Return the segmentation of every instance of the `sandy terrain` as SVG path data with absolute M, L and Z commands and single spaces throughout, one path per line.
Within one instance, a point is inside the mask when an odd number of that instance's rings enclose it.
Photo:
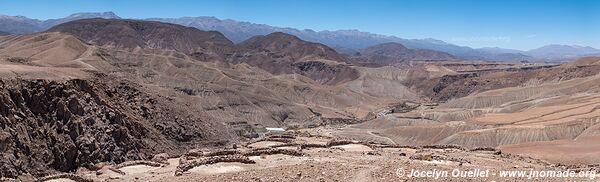
M 574 140 L 561 140 L 547 141 L 524 143 L 504 146 L 500 147 L 502 151 L 509 153 L 518 154 L 546 160 L 555 163 L 572 165 L 583 164 L 600 164 L 600 137 L 581 137 Z

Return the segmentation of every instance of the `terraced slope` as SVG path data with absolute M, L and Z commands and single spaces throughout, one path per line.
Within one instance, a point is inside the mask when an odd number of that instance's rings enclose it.
M 435 78 L 418 82 L 405 82 L 406 85 L 417 90 L 423 95 L 437 102 L 443 102 L 468 96 L 474 94 L 491 90 L 515 87 L 525 87 L 529 86 L 534 87 L 546 83 L 565 81 L 577 78 L 582 78 L 597 75 L 600 71 L 599 65 L 588 64 L 590 65 L 572 65 L 550 66 L 517 67 L 515 68 L 503 68 L 500 64 L 501 69 L 489 69 L 481 70 L 477 69 L 469 71 L 459 68 L 459 74 L 448 74 Z
M 391 139 L 397 144 L 436 145 L 456 145 L 471 148 L 491 147 L 495 148 L 515 144 L 523 144 L 510 149 L 515 153 L 534 156 L 547 155 L 542 157 L 550 160 L 559 161 L 557 155 L 551 155 L 542 145 L 551 144 L 555 141 L 561 145 L 570 146 L 577 148 L 586 148 L 585 144 L 588 139 L 599 136 L 600 120 L 600 78 L 594 71 L 596 58 L 585 58 L 572 63 L 550 68 L 537 69 L 506 74 L 529 75 L 536 75 L 527 84 L 472 93 L 470 95 L 451 100 L 434 107 L 420 107 L 406 113 L 394 113 L 360 124 L 355 127 L 371 130 Z M 593 154 L 589 152 L 593 146 L 589 150 L 573 151 L 574 155 L 588 156 Z M 491 74 L 481 76 L 477 75 L 463 80 L 484 78 Z M 528 142 L 537 147 L 528 148 Z M 583 162 L 579 159 L 576 163 Z

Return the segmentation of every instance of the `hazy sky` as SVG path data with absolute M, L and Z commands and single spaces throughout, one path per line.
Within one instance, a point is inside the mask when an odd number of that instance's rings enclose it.
M 575 44 L 600 48 L 600 0 L 594 0 L 457 0 L 365 0 L 361 1 L 343 0 L 258 0 L 251 1 L 233 0 L 196 1 L 121 0 L 0 0 L 0 14 L 19 15 L 40 19 L 59 18 L 77 12 L 95 12 L 112 11 L 121 17 L 132 18 L 199 16 L 212 16 L 222 19 L 231 19 L 284 27 L 319 30 L 355 29 L 369 32 L 406 38 L 433 38 L 460 45 L 475 47 L 501 47 L 527 50 L 548 44 Z

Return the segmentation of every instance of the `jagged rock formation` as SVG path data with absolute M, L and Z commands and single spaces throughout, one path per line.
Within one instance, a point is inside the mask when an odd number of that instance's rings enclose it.
M 99 162 L 106 161 L 119 163 L 130 159 L 148 159 L 152 154 L 180 149 L 184 150 L 185 146 L 175 145 L 179 142 L 202 141 L 213 142 L 217 134 L 209 131 L 220 127 L 216 124 L 213 128 L 201 127 L 211 125 L 193 116 L 179 119 L 178 108 L 171 107 L 166 99 L 144 93 L 132 83 L 80 80 L 58 81 L 33 80 L 29 81 L 5 80 L 0 82 L 0 121 L 2 130 L 1 151 L 4 160 L 0 163 L 0 175 L 12 177 L 27 172 L 37 176 L 42 176 L 53 170 L 67 172 Z

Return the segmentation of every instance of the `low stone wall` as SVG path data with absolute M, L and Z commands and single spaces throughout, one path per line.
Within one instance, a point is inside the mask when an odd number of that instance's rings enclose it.
M 94 182 L 94 180 L 88 179 L 78 175 L 67 173 L 62 173 L 64 174 L 59 174 L 51 175 L 39 178 L 35 181 L 42 182 L 57 179 L 65 178 L 70 179 L 77 182 Z
M 183 172 L 185 172 L 195 167 L 205 165 L 218 163 L 223 162 L 238 162 L 248 164 L 253 164 L 256 162 L 252 160 L 250 160 L 247 156 L 239 155 L 226 155 L 224 156 L 215 156 L 188 161 L 184 162 L 186 163 L 181 163 L 177 168 L 175 172 L 175 176 L 179 176 L 183 174 Z
M 258 150 L 248 151 L 243 153 L 244 156 L 255 156 L 266 155 L 283 154 L 293 156 L 301 156 L 305 155 L 305 154 L 297 150 L 285 149 L 260 149 Z

